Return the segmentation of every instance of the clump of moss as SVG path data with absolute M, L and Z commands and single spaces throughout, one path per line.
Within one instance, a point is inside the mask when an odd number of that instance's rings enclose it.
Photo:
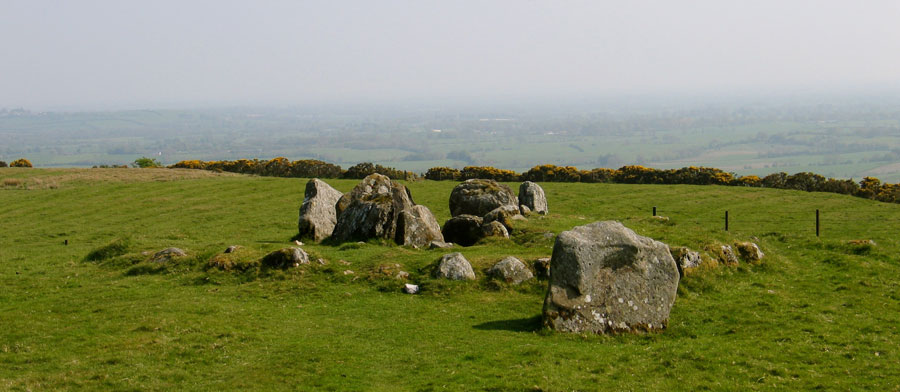
M 226 271 L 245 271 L 256 268 L 260 266 L 260 260 L 255 258 L 248 258 L 240 249 L 231 253 L 219 253 L 210 258 L 207 264 L 207 268 L 214 268 Z
M 107 244 L 93 250 L 85 256 L 85 261 L 100 261 L 127 254 L 132 245 L 130 238 L 124 237 L 123 238 L 119 238 Z

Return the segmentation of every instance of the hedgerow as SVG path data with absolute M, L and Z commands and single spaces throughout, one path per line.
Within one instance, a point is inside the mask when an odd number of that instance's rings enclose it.
M 462 170 L 446 167 L 431 167 L 424 175 L 425 179 L 440 181 L 459 181 L 471 179 L 491 179 L 503 182 L 529 181 L 542 182 L 573 182 L 596 183 L 714 185 L 759 187 L 845 194 L 885 202 L 900 203 L 900 184 L 883 183 L 875 177 L 866 177 L 858 183 L 852 180 L 828 178 L 811 172 L 789 174 L 782 172 L 770 174 L 762 178 L 752 175 L 738 177 L 731 173 L 715 168 L 690 166 L 678 169 L 658 169 L 635 165 L 624 166 L 618 169 L 598 168 L 587 170 L 580 170 L 573 166 L 559 166 L 548 164 L 536 166 L 523 173 L 486 166 L 466 166 Z M 267 176 L 315 178 L 339 178 L 360 179 L 376 172 L 395 179 L 414 180 L 420 178 L 418 174 L 367 162 L 357 164 L 344 171 L 340 166 L 317 160 L 298 160 L 292 162 L 282 156 L 271 160 L 202 161 L 196 160 L 181 161 L 168 167 L 220 171 Z

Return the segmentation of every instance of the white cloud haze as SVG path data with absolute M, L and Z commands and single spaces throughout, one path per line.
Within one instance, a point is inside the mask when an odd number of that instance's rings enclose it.
M 0 3 L 0 38 L 4 54 L 0 63 L 0 107 L 79 107 L 246 104 L 301 104 L 317 102 L 356 102 L 412 99 L 587 96 L 629 93 L 685 93 L 741 91 L 790 91 L 794 89 L 871 89 L 900 87 L 900 2 L 892 1 L 519 1 L 80 1 L 8 0 Z

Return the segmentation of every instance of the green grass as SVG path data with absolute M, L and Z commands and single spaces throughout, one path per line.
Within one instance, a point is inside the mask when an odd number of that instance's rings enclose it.
M 305 180 L 234 176 L 159 181 L 60 181 L 54 189 L 0 189 L 0 280 L 0 390 L 104 389 L 123 390 L 596 390 L 899 389 L 900 298 L 898 244 L 900 206 L 833 194 L 728 187 L 544 183 L 551 214 L 515 226 L 512 241 L 494 241 L 460 250 L 474 264 L 479 280 L 467 283 L 436 281 L 427 272 L 444 251 L 410 249 L 375 240 L 362 244 L 303 246 L 313 257 L 329 260 L 285 271 L 262 269 L 255 264 L 224 271 L 207 263 L 230 245 L 241 245 L 235 261 L 251 261 L 291 244 Z M 528 261 L 551 254 L 552 241 L 544 232 L 558 233 L 581 223 L 617 218 L 639 233 L 678 246 L 701 249 L 708 244 L 755 240 L 767 255 L 762 264 L 696 269 L 682 280 L 667 330 L 659 334 L 606 336 L 572 335 L 541 330 L 539 317 L 547 282 L 532 281 L 515 288 L 486 280 L 485 269 L 509 254 Z M 408 182 L 415 201 L 430 207 L 440 223 L 449 218 L 448 196 L 455 182 Z M 170 246 L 186 249 L 189 256 L 167 266 L 147 263 L 148 254 Z M 407 271 L 424 292 L 416 297 L 400 293 L 401 282 L 390 278 L 395 268 Z M 0 178 L 54 178 L 45 171 L 0 169 Z M 84 261 L 87 255 L 126 237 L 129 245 L 96 261 Z M 822 210 L 822 238 L 814 237 L 814 209 Z M 341 191 L 351 190 L 355 180 L 328 180 Z M 649 217 L 652 206 L 671 220 L 665 224 Z M 875 246 L 847 244 L 857 239 L 872 239 Z M 728 209 L 731 231 L 723 231 L 723 214 Z

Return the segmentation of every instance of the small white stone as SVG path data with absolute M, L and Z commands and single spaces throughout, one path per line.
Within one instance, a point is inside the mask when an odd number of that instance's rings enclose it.
M 624 299 L 622 298 L 618 298 L 618 302 L 620 303 L 624 303 Z
M 592 301 L 592 297 L 588 294 L 585 298 L 585 302 L 590 303 Z

